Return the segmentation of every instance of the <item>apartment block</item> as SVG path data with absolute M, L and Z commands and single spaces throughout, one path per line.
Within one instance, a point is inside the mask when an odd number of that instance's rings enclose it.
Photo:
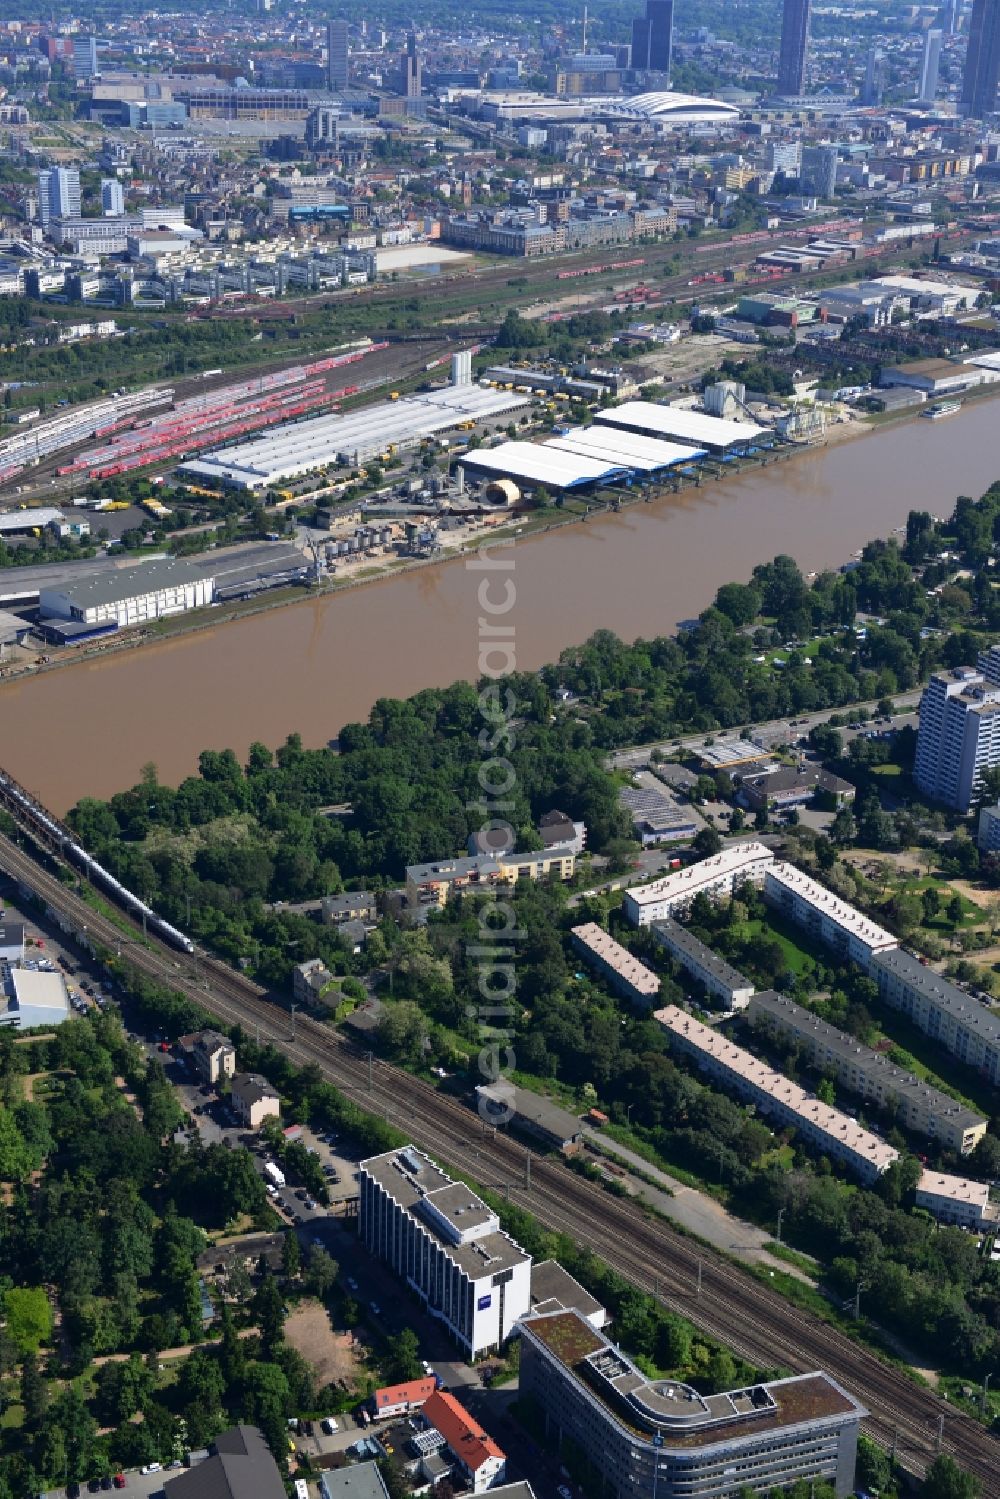
M 652 935 L 710 995 L 720 1000 L 729 1011 L 746 1009 L 754 992 L 754 986 L 751 981 L 705 944 L 690 930 L 668 916 L 652 923 Z
M 746 1016 L 751 1025 L 797 1043 L 816 1070 L 833 1076 L 842 1086 L 881 1108 L 895 1110 L 901 1127 L 932 1140 L 960 1154 L 969 1154 L 986 1132 L 987 1120 L 871 1049 L 783 995 L 766 990 L 751 999 Z
M 975 1000 L 951 981 L 924 964 L 910 952 L 898 948 L 880 955 L 872 962 L 871 973 L 885 1002 L 904 1013 L 911 1021 L 959 1060 L 978 1072 L 994 1085 L 1000 1085 L 1000 1016 Z
M 922 694 L 914 774 L 918 787 L 928 797 L 961 812 L 967 812 L 979 790 L 983 770 L 1000 765 L 1000 686 L 978 670 L 966 666 L 935 674 Z
M 976 1232 L 996 1232 L 1000 1223 L 1000 1204 L 991 1201 L 989 1185 L 954 1176 L 924 1169 L 918 1182 L 915 1195 L 916 1205 L 928 1211 L 942 1222 L 970 1229 Z
M 407 904 L 412 907 L 434 905 L 443 907 L 454 894 L 466 889 L 472 892 L 503 886 L 513 887 L 521 877 L 534 880 L 552 878 L 569 881 L 575 873 L 576 855 L 561 847 L 533 852 L 498 856 L 476 855 L 407 866 L 406 871 Z
M 649 1007 L 660 998 L 660 978 L 594 922 L 572 928 L 573 947 L 584 957 L 585 961 L 604 975 L 614 990 L 635 1004 Z
M 692 1058 L 705 1075 L 742 1099 L 754 1104 L 760 1113 L 781 1124 L 791 1125 L 802 1138 L 831 1159 L 838 1160 L 861 1181 L 870 1185 L 898 1158 L 898 1152 L 844 1113 L 825 1104 L 750 1053 L 673 1005 L 655 1013 L 655 1018 L 669 1031 L 673 1049 Z
M 531 1257 L 502 1231 L 496 1214 L 464 1184 L 452 1180 L 423 1153 L 409 1146 L 362 1161 L 359 1172 L 359 1232 L 365 1247 L 387 1263 L 423 1299 L 431 1313 L 442 1322 L 470 1359 L 502 1347 L 530 1306 Z
M 898 944 L 896 937 L 841 900 L 820 883 L 788 862 L 770 864 L 765 875 L 763 891 L 765 901 L 784 916 L 804 929 L 815 940 L 830 948 L 841 958 L 856 962 L 867 971 L 875 954 L 895 948 Z
M 763 883 L 765 870 L 775 861 L 772 851 L 759 842 L 750 841 L 724 848 L 721 852 L 645 885 L 625 891 L 624 908 L 626 917 L 632 925 L 642 926 L 686 910 L 699 893 L 715 900 L 727 896 L 748 880 L 759 886 Z
M 548 1448 L 558 1452 L 572 1445 L 602 1477 L 601 1493 L 623 1499 L 722 1499 L 751 1492 L 766 1494 L 801 1480 L 831 1483 L 842 1499 L 852 1492 L 858 1429 L 867 1411 L 826 1373 L 816 1372 L 707 1396 L 673 1380 L 651 1380 L 605 1336 L 573 1311 L 530 1316 L 521 1326 L 520 1388 L 544 1410 Z

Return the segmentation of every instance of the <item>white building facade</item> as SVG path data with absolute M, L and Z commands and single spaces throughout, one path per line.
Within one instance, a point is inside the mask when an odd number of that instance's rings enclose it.
M 423 1299 L 430 1313 L 440 1320 L 471 1359 L 502 1347 L 530 1306 L 531 1257 L 500 1229 L 498 1216 L 464 1184 L 453 1181 L 423 1153 L 410 1146 L 362 1161 L 359 1173 L 359 1234 L 367 1249 L 390 1265 Z
M 215 591 L 215 579 L 201 574 L 181 561 L 162 561 L 97 576 L 60 589 L 41 589 L 40 610 L 44 617 L 66 619 L 90 625 L 99 625 L 113 622 L 124 628 L 212 604 Z
M 633 926 L 644 926 L 688 908 L 697 894 L 704 894 L 711 899 L 726 897 L 747 880 L 759 886 L 763 883 L 765 870 L 775 861 L 772 851 L 759 842 L 752 841 L 725 848 L 718 854 L 645 885 L 625 891 L 624 908 L 626 917 Z

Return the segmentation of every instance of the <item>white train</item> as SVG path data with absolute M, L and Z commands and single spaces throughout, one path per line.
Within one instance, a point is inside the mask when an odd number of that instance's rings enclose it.
M 113 876 L 76 841 L 68 829 L 49 814 L 12 778 L 0 771 L 0 785 L 6 795 L 23 809 L 34 823 L 44 829 L 59 845 L 63 854 L 82 869 L 92 881 L 102 886 L 123 906 L 132 914 L 145 919 L 147 925 L 174 946 L 192 954 L 195 949 L 191 939 L 157 915 L 150 907 Z

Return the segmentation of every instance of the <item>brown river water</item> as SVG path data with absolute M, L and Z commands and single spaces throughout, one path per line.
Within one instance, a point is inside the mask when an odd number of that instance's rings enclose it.
M 323 598 L 311 599 L 100 660 L 50 672 L 0 688 L 0 763 L 59 814 L 84 795 L 106 796 L 133 783 L 147 760 L 171 783 L 194 769 L 200 749 L 231 747 L 241 756 L 255 738 L 275 746 L 294 730 L 311 746 L 326 743 L 349 721 L 364 717 L 378 696 L 400 696 L 476 674 L 479 649 L 477 592 L 482 577 L 459 558 Z M 1000 475 L 1000 403 L 986 399 L 940 421 L 914 420 L 799 454 L 786 461 L 525 539 L 514 546 L 512 574 L 517 598 L 503 622 L 514 627 L 517 667 L 534 669 L 602 627 L 629 639 L 667 633 L 710 603 L 720 583 L 747 579 L 754 564 L 790 552 L 807 572 L 842 563 L 868 540 L 891 533 L 914 507 L 948 515 L 960 493 L 978 496 Z M 495 579 L 491 599 L 506 596 Z

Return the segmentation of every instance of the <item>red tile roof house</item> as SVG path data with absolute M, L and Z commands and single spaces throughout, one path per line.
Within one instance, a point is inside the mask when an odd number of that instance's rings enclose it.
M 463 1472 L 474 1493 L 482 1493 L 501 1481 L 505 1474 L 506 1454 L 485 1432 L 454 1396 L 444 1391 L 436 1391 L 426 1401 L 422 1410 L 423 1418 L 443 1436 L 450 1452 Z
M 385 1418 L 408 1413 L 414 1409 L 420 1408 L 435 1391 L 436 1381 L 432 1375 L 399 1384 L 380 1388 L 375 1391 L 371 1397 L 373 1414 L 376 1419 Z

